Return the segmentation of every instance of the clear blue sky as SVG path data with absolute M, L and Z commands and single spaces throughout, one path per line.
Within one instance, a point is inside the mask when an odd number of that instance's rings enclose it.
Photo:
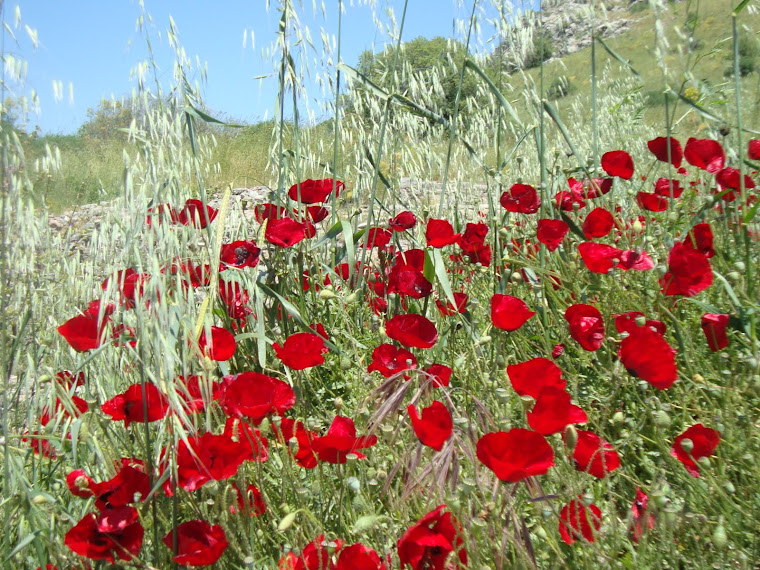
M 145 38 L 136 30 L 136 21 L 142 10 L 136 0 L 5 0 L 3 18 L 10 27 L 14 27 L 14 11 L 17 4 L 21 12 L 21 27 L 14 30 L 17 42 L 6 33 L 4 50 L 28 61 L 27 89 L 34 88 L 40 97 L 41 113 L 30 118 L 30 126 L 39 125 L 45 133 L 74 133 L 85 119 L 87 109 L 95 107 L 101 99 L 128 95 L 137 84 L 130 73 L 148 54 Z M 252 122 L 273 114 L 277 89 L 276 76 L 260 80 L 254 77 L 272 74 L 274 63 L 266 58 L 264 52 L 275 39 L 279 20 L 276 0 L 272 0 L 269 12 L 263 0 L 145 0 L 145 9 L 153 18 L 148 27 L 162 79 L 167 83 L 172 79 L 173 55 L 165 36 L 171 14 L 177 26 L 180 42 L 193 60 L 197 57 L 208 66 L 208 82 L 203 92 L 207 107 L 232 119 Z M 418 37 L 460 37 L 454 30 L 454 20 L 468 20 L 473 3 L 460 0 L 409 0 L 404 35 L 406 40 Z M 344 0 L 341 48 L 343 61 L 354 66 L 361 51 L 368 50 L 380 51 L 390 37 L 373 23 L 373 9 L 367 0 Z M 310 29 L 315 49 L 309 57 L 319 59 L 322 47 L 321 28 L 332 38 L 337 34 L 337 0 L 324 0 L 326 15 L 322 16 L 319 0 L 315 15 L 311 0 L 305 0 L 301 13 L 302 23 Z M 391 6 L 400 22 L 403 0 L 375 0 L 374 13 L 387 24 L 386 7 Z M 477 44 L 483 49 L 490 28 L 485 21 L 490 12 L 482 12 L 482 30 Z M 39 42 L 35 50 L 24 28 L 25 24 L 37 31 Z M 518 0 L 517 4 L 534 5 L 537 0 Z M 63 88 L 56 100 L 54 81 Z M 307 83 L 309 94 L 320 92 Z M 256 41 L 251 49 L 251 30 Z M 243 47 L 244 32 L 248 40 Z

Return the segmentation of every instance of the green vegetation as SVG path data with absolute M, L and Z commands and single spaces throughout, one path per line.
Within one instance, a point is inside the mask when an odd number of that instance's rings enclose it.
M 0 564 L 4 568 L 165 568 L 379 570 L 554 568 L 753 568 L 760 557 L 760 337 L 759 87 L 755 75 L 723 77 L 743 37 L 731 30 L 731 2 L 652 2 L 624 36 L 594 39 L 595 62 L 589 48 L 527 69 L 455 42 L 418 40 L 341 69 L 343 90 L 327 106 L 332 118 L 314 127 L 286 119 L 233 129 L 209 121 L 173 24 L 165 34 L 177 50 L 176 75 L 165 93 L 144 87 L 130 103 L 98 106 L 77 135 L 40 137 L 29 130 L 21 107 L 6 106 L 2 116 L 0 182 L 0 489 Z M 298 109 L 293 91 L 311 59 L 295 0 L 281 0 L 275 54 L 282 98 Z M 485 5 L 496 22 L 494 43 L 510 54 L 529 54 L 541 30 L 513 29 L 495 0 Z M 51 229 L 44 204 L 63 208 L 95 198 L 113 198 L 112 208 L 76 227 Z M 228 187 L 262 183 L 272 190 L 260 202 L 246 205 Z M 757 24 L 754 6 L 742 4 L 741 34 Z

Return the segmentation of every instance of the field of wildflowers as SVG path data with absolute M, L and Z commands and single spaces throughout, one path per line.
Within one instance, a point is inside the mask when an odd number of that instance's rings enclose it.
M 332 133 L 322 147 L 299 122 L 298 87 L 303 44 L 294 1 L 280 1 L 281 106 L 293 98 L 292 119 L 278 122 L 272 139 L 270 200 L 245 208 L 223 191 L 218 209 L 210 206 L 206 187 L 213 136 L 180 48 L 172 94 L 141 92 L 146 111 L 129 133 L 140 152 L 126 156 L 122 194 L 110 216 L 91 233 L 87 252 L 66 250 L 66 235 L 53 235 L 37 209 L 18 137 L 4 129 L 0 274 L 2 375 L 2 564 L 10 568 L 275 568 L 291 570 L 607 567 L 755 567 L 760 556 L 758 300 L 760 135 L 741 101 L 759 94 L 739 72 L 727 80 L 734 102 L 718 110 L 684 97 L 658 43 L 652 54 L 674 99 L 665 98 L 662 127 L 655 132 L 636 120 L 636 97 L 590 62 L 596 95 L 587 111 L 548 102 L 536 84 L 516 112 L 509 85 L 526 74 L 490 78 L 474 56 L 452 63 L 481 82 L 483 106 L 441 115 L 424 97 L 433 77 L 419 77 L 397 63 L 382 86 L 342 62 L 335 69 Z M 757 9 L 745 0 L 725 11 L 735 48 L 742 14 Z M 400 176 L 439 181 L 430 189 L 400 192 Z M 510 20 L 495 1 L 496 30 L 506 36 Z M 658 27 L 668 14 L 666 4 L 651 0 L 649 5 Z M 341 80 L 350 82 L 351 105 L 341 103 Z M 626 67 L 625 58 L 610 50 L 612 65 Z

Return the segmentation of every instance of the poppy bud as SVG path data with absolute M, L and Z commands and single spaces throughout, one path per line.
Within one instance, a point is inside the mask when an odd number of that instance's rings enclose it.
M 516 271 L 511 274 L 510 279 L 512 281 L 516 283 L 519 283 L 523 281 L 523 275 L 519 272 Z
M 509 232 L 506 227 L 502 227 L 503 228 L 500 228 L 498 234 L 499 232 L 500 237 L 505 238 L 509 235 Z
M 730 495 L 732 495 L 736 492 L 735 487 L 730 481 L 727 481 L 723 486 L 726 493 Z
M 734 270 L 742 274 L 744 273 L 746 269 L 746 265 L 742 261 L 738 261 L 734 263 Z
M 335 294 L 332 290 L 325 288 L 324 288 L 320 290 L 319 294 L 319 298 L 323 300 L 329 300 L 335 298 Z
M 669 415 L 664 410 L 660 410 L 654 413 L 654 421 L 655 425 L 659 428 L 667 428 L 671 425 L 671 421 Z
M 625 420 L 625 416 L 621 411 L 617 411 L 613 416 L 612 419 L 613 423 L 620 424 L 622 424 Z
M 705 468 L 705 469 L 710 467 L 711 463 L 709 457 L 705 456 L 698 458 L 697 462 L 699 463 L 700 467 Z
M 286 515 L 280 522 L 277 527 L 277 530 L 283 532 L 290 528 L 293 524 L 296 518 L 297 512 L 293 512 Z
M 564 430 L 564 441 L 568 451 L 573 452 L 577 444 L 578 438 L 578 434 L 577 430 L 573 424 L 568 424 Z
M 340 411 L 342 408 L 344 403 L 342 398 L 337 396 L 334 400 L 334 407 L 336 411 Z
M 721 517 L 718 525 L 712 535 L 711 541 L 716 548 L 720 550 L 724 549 L 727 545 L 727 537 L 725 528 L 723 522 L 723 517 Z
M 688 454 L 693 450 L 694 444 L 692 440 L 688 438 L 685 438 L 681 440 L 680 445 L 684 452 Z
M 730 271 L 726 276 L 726 277 L 730 282 L 735 283 L 739 282 L 741 278 L 741 275 L 736 271 Z

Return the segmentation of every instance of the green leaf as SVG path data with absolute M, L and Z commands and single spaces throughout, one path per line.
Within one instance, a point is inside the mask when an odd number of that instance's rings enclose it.
M 435 113 L 425 108 L 406 97 L 402 95 L 394 93 L 391 97 L 391 99 L 398 102 L 403 107 L 413 114 L 426 118 L 438 124 L 449 127 L 449 121 L 442 116 Z
M 506 110 L 518 124 L 522 125 L 522 122 L 519 116 L 491 79 L 475 62 L 468 58 L 464 63 L 465 68 L 469 68 L 479 75 L 487 85 L 496 98 L 502 108 Z
M 338 63 L 338 70 L 348 76 L 351 80 L 359 83 L 370 91 L 371 93 L 380 98 L 386 100 L 390 97 L 390 95 L 367 77 L 354 68 L 342 62 Z
M 448 273 L 442 257 L 440 249 L 433 249 L 433 257 L 435 273 L 446 297 L 453 307 L 457 306 L 448 276 Z
M 713 274 L 722 284 L 728 295 L 735 307 L 738 311 L 742 311 L 743 308 L 736 295 L 732 287 L 726 279 L 726 278 L 716 271 L 713 270 Z
M 685 103 L 710 120 L 722 123 L 725 123 L 725 120 L 692 101 L 683 95 L 672 90 L 673 89 L 668 89 L 669 94 L 676 96 Z
M 257 283 L 257 287 L 266 294 L 278 300 L 282 306 L 295 321 L 306 331 L 313 332 L 306 320 L 301 315 L 296 307 L 278 293 L 268 286 L 262 283 Z M 325 345 L 329 347 L 331 351 L 335 352 L 337 354 L 341 354 L 339 348 L 330 341 L 325 340 Z M 264 320 L 259 317 L 259 320 Z
M 563 137 L 567 143 L 572 153 L 580 165 L 588 179 L 591 180 L 592 177 L 589 172 L 580 156 L 576 150 L 573 144 L 568 131 L 558 114 L 555 108 L 549 102 L 544 100 L 542 103 L 544 109 L 549 115 L 558 127 Z
M 256 318 L 257 340 L 257 354 L 260 365 L 262 369 L 266 367 L 266 351 L 267 341 L 265 332 L 265 313 L 263 299 L 261 292 L 258 288 L 255 291 L 255 304 Z
M 242 128 L 246 126 L 244 125 L 224 122 L 213 117 L 191 105 L 187 105 L 185 108 L 185 113 L 193 116 L 207 123 L 211 123 L 233 128 Z
M 560 216 L 564 222 L 568 225 L 570 231 L 585 241 L 588 239 L 582 231 L 566 213 L 565 211 L 560 210 Z
M 32 542 L 43 530 L 36 530 L 21 539 L 9 554 L 3 561 L 3 566 L 12 558 Z
M 732 14 L 734 17 L 738 15 L 750 2 L 750 0 L 742 0 L 738 6 L 734 9 Z
M 630 69 L 635 75 L 640 77 L 640 73 L 635 69 L 629 61 L 624 59 L 608 45 L 604 41 L 600 36 L 593 36 L 609 54 L 611 56 L 619 62 Z
M 355 245 L 352 239 L 353 229 L 349 222 L 345 220 L 340 221 L 344 238 L 347 257 L 348 257 L 349 273 L 349 283 L 353 282 L 353 278 L 355 271 L 356 260 Z

